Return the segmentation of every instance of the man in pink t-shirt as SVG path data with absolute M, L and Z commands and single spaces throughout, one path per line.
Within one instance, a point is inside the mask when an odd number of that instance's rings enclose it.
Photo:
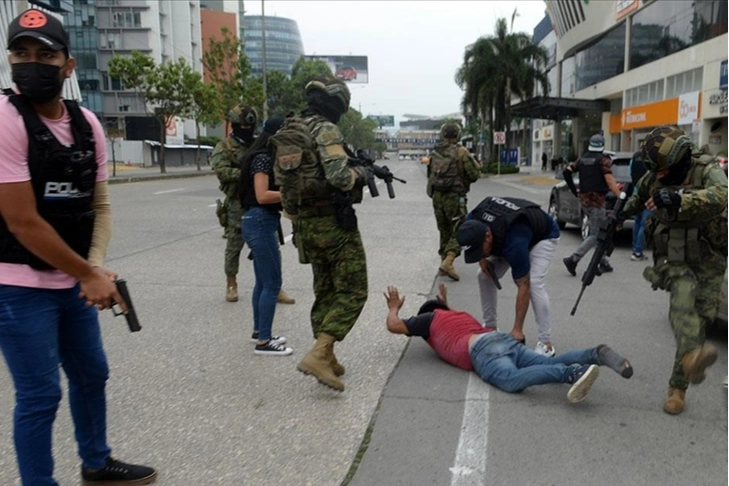
M 571 385 L 566 397 L 572 402 L 578 402 L 584 399 L 598 376 L 601 364 L 608 366 L 626 378 L 630 378 L 634 371 L 628 361 L 606 345 L 600 345 L 595 348 L 574 350 L 552 357 L 547 357 L 528 348 L 508 333 L 500 332 L 493 328 L 485 328 L 470 314 L 450 309 L 447 303 L 447 288 L 441 283 L 437 298 L 424 302 L 417 315 L 404 320 L 398 316 L 405 299 L 394 286 L 388 286 L 385 296 L 388 307 L 387 328 L 391 333 L 422 337 L 444 361 L 463 369 L 475 371 L 483 380 L 506 392 L 519 392 L 530 386 L 551 383 L 565 383 Z
M 23 485 L 58 485 L 53 478 L 52 427 L 61 397 L 59 364 L 67 375 L 69 401 L 81 463 L 81 475 L 85 483 L 150 484 L 157 475 L 153 468 L 122 463 L 112 458 L 106 439 L 106 407 L 105 386 L 109 372 L 98 321 L 98 312 L 118 302 L 124 312 L 128 309 L 115 284 L 116 273 L 102 267 L 111 228 L 104 131 L 95 116 L 74 102 L 61 100 L 62 83 L 71 76 L 76 62 L 68 53 L 68 35 L 58 19 L 39 10 L 30 9 L 13 20 L 8 28 L 9 60 L 16 89 L 0 97 L 0 133 L 4 134 L 0 150 L 0 346 L 15 386 L 14 439 L 19 470 Z

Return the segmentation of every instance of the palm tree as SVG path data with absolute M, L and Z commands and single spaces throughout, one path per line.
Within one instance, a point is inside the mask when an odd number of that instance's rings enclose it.
M 466 51 L 463 64 L 456 74 L 456 83 L 465 90 L 462 106 L 470 108 L 475 114 L 481 115 L 481 119 L 488 118 L 490 129 L 506 128 L 507 151 L 510 137 L 511 119 L 511 99 L 513 94 L 523 100 L 532 96 L 537 86 L 541 88 L 543 96 L 547 96 L 549 89 L 549 82 L 545 71 L 548 55 L 544 48 L 532 42 L 527 33 L 513 33 L 513 22 L 517 15 L 516 9 L 511 17 L 511 29 L 507 28 L 507 21 L 503 17 L 497 20 L 494 35 L 478 39 L 471 48 Z

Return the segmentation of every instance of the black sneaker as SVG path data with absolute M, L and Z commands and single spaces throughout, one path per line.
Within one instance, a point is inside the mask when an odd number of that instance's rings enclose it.
M 271 341 L 276 344 L 282 345 L 286 343 L 287 342 L 287 338 L 283 336 L 272 336 L 270 340 Z M 259 334 L 256 330 L 254 333 L 253 331 L 251 338 L 251 342 L 255 344 L 256 343 L 258 342 Z
M 293 349 L 276 343 L 272 340 L 268 340 L 265 344 L 257 344 L 254 350 L 254 354 L 261 355 L 284 356 L 292 354 Z
M 611 266 L 609 262 L 605 261 L 598 263 L 598 270 L 602 273 L 609 273 L 614 271 L 613 267 Z
M 575 366 L 570 373 L 567 379 L 567 383 L 572 385 L 567 394 L 568 401 L 575 403 L 583 400 L 587 395 L 596 379 L 599 377 L 599 365 L 582 365 L 580 366 Z
M 146 466 L 127 464 L 109 457 L 106 464 L 103 468 L 93 472 L 87 469 L 82 469 L 82 478 L 84 484 L 98 484 L 115 485 L 119 484 L 146 485 L 155 482 L 158 473 L 152 468 Z
M 575 261 L 570 257 L 563 258 L 563 262 L 568 271 L 572 276 L 576 276 L 576 272 L 577 262 Z

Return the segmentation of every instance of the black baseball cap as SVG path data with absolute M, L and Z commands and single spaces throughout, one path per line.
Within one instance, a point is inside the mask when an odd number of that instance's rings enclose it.
M 51 49 L 57 51 L 63 49 L 67 51 L 69 43 L 69 37 L 60 20 L 52 15 L 37 9 L 29 9 L 22 13 L 13 20 L 8 28 L 8 34 L 7 45 L 9 49 L 16 40 L 23 37 L 31 37 L 40 41 Z
M 462 247 L 464 254 L 464 259 L 466 263 L 473 263 L 477 262 L 483 258 L 483 245 L 486 233 L 489 228 L 488 224 L 477 220 L 472 219 L 463 223 L 460 227 L 457 233 L 457 238 L 458 244 Z

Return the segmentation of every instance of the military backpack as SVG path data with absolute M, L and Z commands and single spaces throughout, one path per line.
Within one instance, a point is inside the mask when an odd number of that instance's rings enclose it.
M 430 157 L 428 188 L 429 195 L 432 195 L 433 190 L 448 192 L 456 192 L 462 194 L 466 193 L 466 187 L 463 181 L 463 170 L 461 158 L 458 145 L 442 145 L 434 149 Z

